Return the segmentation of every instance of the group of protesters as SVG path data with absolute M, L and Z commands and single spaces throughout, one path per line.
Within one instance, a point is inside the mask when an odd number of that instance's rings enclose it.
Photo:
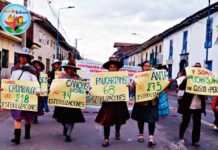
M 130 116 L 126 102 L 103 102 L 95 120 L 98 123 L 103 126 L 104 138 L 102 145 L 104 147 L 109 147 L 110 128 L 115 124 L 115 139 L 120 141 L 121 137 L 120 131 L 123 124 L 124 125 L 130 117 L 137 122 L 139 134 L 138 135 L 138 142 L 145 142 L 144 135 L 144 122 L 148 123 L 148 130 L 149 134 L 148 143 L 148 147 L 152 147 L 156 145 L 154 134 L 155 133 L 156 123 L 159 119 L 158 105 L 159 101 L 159 97 L 149 101 L 135 103 L 133 108 L 131 116 Z M 205 108 L 206 104 L 204 96 L 186 93 L 185 89 L 187 82 L 187 78 L 184 73 L 180 75 L 180 77 L 184 76 L 182 81 L 178 85 L 178 91 L 179 103 L 178 112 L 182 114 L 182 122 L 179 131 L 179 138 L 184 144 L 184 135 L 192 115 L 193 121 L 192 144 L 194 146 L 199 146 L 201 123 L 201 113 L 206 114 Z M 41 96 L 39 91 L 37 91 L 38 101 L 38 111 L 36 112 L 17 110 L 11 110 L 11 113 L 14 120 L 14 138 L 10 141 L 16 144 L 20 144 L 21 134 L 21 121 L 25 119 L 25 134 L 24 138 L 28 140 L 31 138 L 30 133 L 31 123 L 38 123 L 38 116 L 44 115 L 44 112 L 49 112 L 49 108 L 47 102 L 47 96 Z M 18 53 L 19 61 L 13 68 L 11 79 L 15 80 L 34 81 L 39 82 L 39 78 L 40 74 L 45 68 L 44 64 L 38 60 L 34 60 L 33 56 L 28 48 L 24 48 Z M 71 142 L 72 140 L 71 136 L 75 123 L 79 123 L 86 122 L 81 109 L 77 108 L 70 108 L 55 106 L 53 117 L 63 126 L 63 133 L 66 142 Z M 55 72 L 64 69 L 65 73 L 59 78 L 64 79 L 82 80 L 77 73 L 78 68 L 75 60 L 70 60 L 67 64 L 62 66 L 60 60 L 55 60 L 52 64 L 52 70 L 50 71 L 48 80 L 50 86 L 55 77 Z M 107 62 L 103 64 L 103 68 L 107 69 L 109 72 L 118 71 L 125 65 L 116 57 L 112 55 Z M 217 128 L 218 126 L 218 97 L 216 97 L 213 103 L 213 109 L 216 119 L 214 123 Z M 150 62 L 144 62 L 141 64 L 142 72 L 151 70 L 152 68 Z M 133 81 L 131 87 L 134 91 L 137 83 Z M 194 67 L 201 67 L 201 63 L 196 63 Z

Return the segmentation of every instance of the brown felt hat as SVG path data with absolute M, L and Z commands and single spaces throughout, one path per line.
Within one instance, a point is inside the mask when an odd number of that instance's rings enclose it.
M 114 56 L 109 57 L 109 61 L 107 61 L 107 62 L 103 64 L 103 68 L 108 69 L 110 68 L 108 67 L 112 64 L 116 65 L 119 69 L 123 67 L 124 65 L 122 61 L 121 63 L 117 57 L 113 55 Z
M 65 68 L 71 68 L 76 70 L 80 70 L 80 68 L 78 67 L 76 67 L 76 63 L 75 59 L 73 59 L 69 60 L 69 62 L 65 65 L 61 67 Z
M 32 63 L 34 66 L 37 62 L 41 67 L 43 71 L 45 68 L 45 66 L 41 61 L 37 60 L 33 60 Z

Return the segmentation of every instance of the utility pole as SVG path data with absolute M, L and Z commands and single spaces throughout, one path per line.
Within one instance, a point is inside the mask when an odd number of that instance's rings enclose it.
M 21 45 L 22 47 L 26 47 L 26 35 L 27 37 L 26 33 L 27 31 L 23 33 L 22 36 L 22 41 Z M 27 7 L 28 1 L 29 0 L 24 0 L 24 6 Z

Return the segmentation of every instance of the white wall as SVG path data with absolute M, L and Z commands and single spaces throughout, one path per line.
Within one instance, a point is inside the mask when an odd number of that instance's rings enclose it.
M 206 32 L 206 24 L 207 18 L 205 18 L 173 34 L 167 37 L 163 40 L 163 55 L 164 53 L 163 60 L 163 64 L 167 61 L 169 56 L 169 52 L 170 40 L 173 40 L 173 62 L 172 77 L 175 78 L 179 70 L 180 56 L 182 50 L 183 36 L 183 32 L 187 30 L 188 32 L 188 37 L 187 42 L 188 40 L 187 47 L 187 51 L 189 54 L 189 66 L 193 66 L 196 62 L 200 62 L 203 67 L 206 56 L 206 51 L 204 47 Z M 213 44 L 212 48 L 209 49 L 209 55 L 208 60 L 213 60 L 213 72 L 215 72 L 218 76 L 218 45 L 214 45 L 215 41 L 218 36 L 218 32 L 216 30 L 216 26 L 218 26 L 218 12 L 212 15 L 213 19 Z

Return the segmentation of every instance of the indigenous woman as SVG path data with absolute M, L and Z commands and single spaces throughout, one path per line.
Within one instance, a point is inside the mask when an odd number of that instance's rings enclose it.
M 13 68 L 12 74 L 10 79 L 17 80 L 29 81 L 33 81 L 38 82 L 37 77 L 37 73 L 35 69 L 31 64 L 30 66 L 31 60 L 33 57 L 31 54 L 29 49 L 27 48 L 22 48 L 22 49 L 18 54 L 19 61 Z M 21 121 L 24 120 L 25 120 L 25 139 L 30 139 L 30 132 L 31 124 L 31 120 L 36 114 L 35 112 L 18 110 L 11 110 L 11 113 L 14 120 L 14 135 L 15 137 L 10 141 L 16 144 L 20 144 L 21 130 Z M 38 91 L 39 93 L 40 89 L 38 89 Z M 37 94 L 38 96 L 38 92 Z
M 38 108 L 37 117 L 36 115 L 33 119 L 33 123 L 36 123 L 37 125 L 38 121 L 38 116 L 44 115 L 43 107 L 44 108 L 46 109 L 46 112 L 48 112 L 47 101 L 47 96 L 40 96 L 38 102 Z M 40 61 L 39 60 L 35 60 L 33 61 L 32 62 L 32 63 L 35 68 L 37 72 L 37 78 L 40 83 L 40 73 L 43 72 L 44 68 L 45 68 L 44 64 Z
M 129 114 L 126 102 L 102 102 L 102 105 L 100 110 L 96 118 L 96 122 L 104 126 L 104 140 L 102 146 L 105 147 L 109 146 L 109 142 L 110 128 L 111 126 L 115 125 L 115 136 L 116 140 L 120 140 L 120 131 L 121 125 L 125 124 L 126 122 L 129 118 L 130 117 Z M 114 56 L 113 56 L 109 58 L 109 61 L 104 64 L 103 63 L 103 68 L 107 69 L 109 71 L 119 71 L 119 69 L 123 67 L 123 63 L 118 60 L 119 59 Z
M 65 142 L 70 142 L 72 141 L 71 136 L 72 131 L 75 123 L 85 122 L 84 116 L 83 115 L 81 109 L 75 108 L 57 107 L 56 106 L 54 113 L 53 118 L 55 118 L 58 122 L 62 124 L 64 128 L 63 131 L 64 136 L 66 136 Z M 64 66 L 63 67 L 65 71 L 65 75 L 64 73 L 61 77 L 61 79 L 69 79 L 80 80 L 80 78 L 76 73 L 77 70 L 81 68 L 76 67 L 76 65 L 75 60 L 70 60 L 68 64 Z
M 137 121 L 139 132 L 138 138 L 138 142 L 144 142 L 144 122 L 146 122 L 148 123 L 149 137 L 148 146 L 151 147 L 155 145 L 156 145 L 154 138 L 155 124 L 156 120 L 157 122 L 159 118 L 158 109 L 158 100 L 156 97 L 154 100 L 146 102 L 142 102 L 136 103 L 135 102 L 132 113 L 131 118 Z M 144 62 L 142 65 L 142 71 L 150 71 L 151 69 L 151 64 L 148 62 Z

